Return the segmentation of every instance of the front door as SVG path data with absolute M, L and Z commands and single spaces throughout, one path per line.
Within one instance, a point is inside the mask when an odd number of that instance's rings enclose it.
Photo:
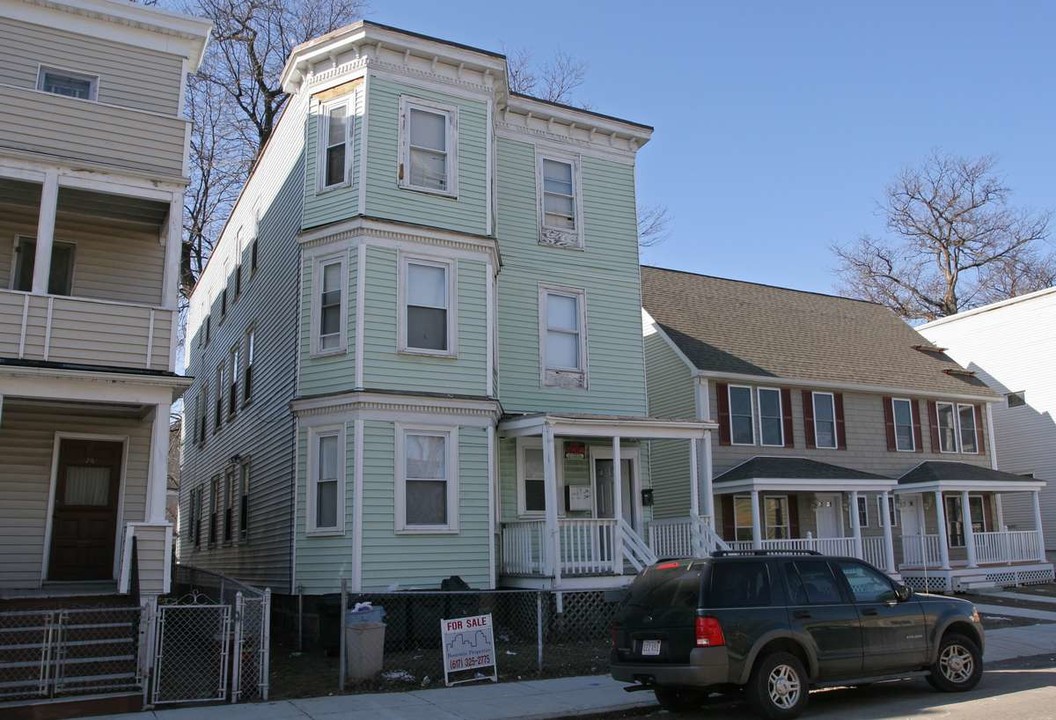
M 613 459 L 607 458 L 595 458 L 594 465 L 596 496 L 596 514 L 598 518 L 615 518 L 614 479 Z M 626 458 L 621 460 L 622 508 L 621 515 L 628 525 L 637 530 L 633 488 L 635 483 L 634 473 L 636 468 L 632 459 Z
M 114 577 L 114 557 L 123 446 L 120 442 L 74 439 L 61 439 L 60 443 L 52 523 L 48 579 L 53 581 L 108 580 Z
M 842 504 L 840 494 L 819 494 L 815 495 L 818 502 L 816 512 L 817 538 L 834 538 L 843 537 L 843 530 L 841 520 L 841 512 Z

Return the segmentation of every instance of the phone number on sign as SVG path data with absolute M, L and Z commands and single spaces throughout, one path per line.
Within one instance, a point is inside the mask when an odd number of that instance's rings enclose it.
M 493 664 L 492 660 L 489 654 L 482 655 L 465 657 L 466 658 L 454 658 L 449 661 L 449 666 L 451 670 L 468 669 L 485 666 L 489 666 Z

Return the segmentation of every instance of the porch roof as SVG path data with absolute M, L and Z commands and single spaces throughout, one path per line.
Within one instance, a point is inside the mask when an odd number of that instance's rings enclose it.
M 602 437 L 610 438 L 614 436 L 641 439 L 701 439 L 706 437 L 710 431 L 718 428 L 717 423 L 710 421 L 656 418 L 639 416 L 623 416 L 584 414 L 561 414 L 540 413 L 516 416 L 508 416 L 499 423 L 498 430 L 507 437 L 541 436 L 544 426 L 550 426 L 556 436 Z
M 1004 492 L 1016 490 L 1038 490 L 1047 485 L 1045 481 L 967 463 L 950 461 L 927 461 L 921 463 L 903 475 L 898 480 L 898 492 L 905 493 L 926 490 L 992 490 L 996 492 Z
M 715 478 L 713 482 L 715 494 L 728 494 L 747 490 L 824 491 L 881 491 L 894 489 L 896 481 L 883 476 L 801 457 L 757 456 L 743 462 Z

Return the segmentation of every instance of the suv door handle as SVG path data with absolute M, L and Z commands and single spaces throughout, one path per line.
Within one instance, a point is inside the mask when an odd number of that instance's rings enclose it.
M 806 610 L 797 610 L 793 612 L 793 617 L 797 619 L 807 619 L 811 618 L 810 612 Z

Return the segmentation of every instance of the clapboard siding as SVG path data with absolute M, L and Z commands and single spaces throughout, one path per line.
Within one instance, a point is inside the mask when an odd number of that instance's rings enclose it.
M 1034 477 L 1048 482 L 1040 496 L 1046 547 L 1051 551 L 1056 549 L 1056 456 L 1052 451 L 1056 436 L 1056 387 L 1051 380 L 1053 363 L 1056 358 L 1056 292 L 1048 290 L 979 311 L 952 317 L 918 328 L 925 337 L 948 350 L 948 354 L 960 364 L 974 370 L 997 393 L 1024 392 L 1025 405 L 1009 408 L 1006 401 L 995 403 L 992 410 L 999 469 L 1016 474 L 1032 473 Z M 1028 493 L 1003 495 L 1004 522 L 1012 529 L 1025 530 L 1034 528 L 1033 503 Z
M 164 584 L 165 567 L 167 563 L 165 537 L 167 529 L 163 526 L 136 527 L 134 533 L 136 540 L 136 545 L 139 591 L 144 594 L 151 595 L 160 595 L 165 591 Z
M 359 213 L 358 202 L 359 198 L 362 126 L 365 104 L 363 86 L 361 82 L 351 92 L 352 126 L 352 157 L 349 166 L 349 185 L 319 191 L 319 162 L 319 101 L 314 97 L 310 100 L 309 112 L 305 121 L 305 142 L 304 205 L 302 227 L 307 228 L 345 219 Z
M 299 335 L 300 366 L 298 376 L 298 393 L 302 396 L 311 396 L 348 391 L 355 387 L 355 353 L 356 313 L 355 309 L 357 280 L 359 271 L 358 263 L 359 253 L 345 241 L 335 245 L 335 252 L 344 257 L 348 269 L 346 285 L 344 289 L 347 306 L 347 317 L 346 334 L 347 348 L 344 352 L 312 356 L 311 351 L 312 325 L 313 257 L 302 253 L 301 266 L 301 296 Z M 326 255 L 332 255 L 331 250 L 323 250 Z
M 640 291 L 635 216 L 633 166 L 586 157 L 581 162 L 585 249 L 575 250 L 539 245 L 535 151 L 531 143 L 498 139 L 498 229 L 504 264 L 498 280 L 499 309 L 500 395 L 507 412 L 556 411 L 645 415 L 646 407 L 643 352 L 640 324 Z M 586 297 L 588 345 L 588 391 L 540 386 L 539 289 L 541 282 L 583 289 Z
M 179 56 L 82 34 L 6 18 L 0 18 L 0 64 L 4 69 L 4 83 L 32 90 L 37 86 L 38 65 L 46 66 L 99 76 L 98 102 L 174 116 L 178 111 L 182 64 Z
M 650 415 L 655 417 L 692 419 L 696 417 L 694 394 L 694 380 L 688 367 L 658 332 L 651 332 L 643 338 L 646 367 L 646 380 Z M 688 443 L 684 441 L 661 440 L 649 442 L 649 457 L 654 493 L 653 513 L 658 518 L 687 516 L 690 505 L 690 461 Z
M 446 95 L 371 76 L 367 100 L 368 125 L 366 158 L 367 166 L 366 215 L 482 235 L 487 231 L 486 214 L 486 196 L 487 112 L 485 103 Z M 402 189 L 398 185 L 399 104 L 401 95 L 458 106 L 458 198 L 451 198 L 424 192 Z
M 0 454 L 4 459 L 3 475 L 0 479 L 0 587 L 37 587 L 40 583 L 45 538 L 55 436 L 57 432 L 111 435 L 129 438 L 121 522 L 144 521 L 147 475 L 150 455 L 151 421 L 112 417 L 94 414 L 90 409 L 68 408 L 57 410 L 19 404 L 17 400 L 9 399 L 4 403 L 3 424 L 0 428 Z
M 181 534 L 181 561 L 228 573 L 249 582 L 269 585 L 277 592 L 290 592 L 290 565 L 294 475 L 294 419 L 287 405 L 295 393 L 299 279 L 299 249 L 296 237 L 300 224 L 303 187 L 302 124 L 304 100 L 293 100 L 232 215 L 210 263 L 191 298 L 187 334 L 188 373 L 196 380 L 185 396 L 184 459 L 181 487 L 181 518 L 189 518 L 189 490 L 201 486 L 207 499 L 210 476 L 222 474 L 232 455 L 248 459 L 251 472 L 248 539 L 209 549 L 203 540 L 201 549 L 195 550 L 188 533 Z M 215 369 L 218 363 L 228 361 L 231 346 L 242 342 L 249 327 L 257 329 L 252 400 L 248 406 L 240 407 L 234 419 L 225 418 L 220 432 L 214 432 Z M 203 448 L 193 443 L 191 411 L 207 385 L 209 406 L 207 438 Z M 260 213 L 258 237 L 259 264 L 255 275 L 250 272 L 251 231 L 258 208 Z M 227 317 L 220 323 L 216 300 L 225 283 L 230 288 Z M 201 343 L 201 326 L 212 299 L 212 338 L 208 346 Z M 242 292 L 235 300 L 232 275 L 236 266 L 242 273 Z

